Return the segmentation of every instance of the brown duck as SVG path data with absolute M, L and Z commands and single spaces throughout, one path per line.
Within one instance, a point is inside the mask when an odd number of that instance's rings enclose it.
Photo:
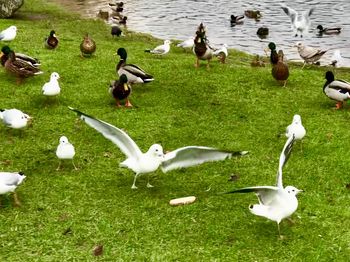
M 278 53 L 278 61 L 277 63 L 272 65 L 272 75 L 277 81 L 282 82 L 284 83 L 284 87 L 286 86 L 287 80 L 289 76 L 289 69 L 287 63 L 284 62 L 284 55 L 282 50 L 279 50 Z
M 124 74 L 122 74 L 119 79 L 118 81 L 113 81 L 110 86 L 110 92 L 113 96 L 115 98 L 117 107 L 121 107 L 120 102 L 122 100 L 126 100 L 125 105 L 125 107 L 132 107 L 132 105 L 129 100 L 128 98 L 131 93 L 131 87 L 128 83 L 128 79 L 126 75 Z
M 96 45 L 95 41 L 91 38 L 90 38 L 88 34 L 86 34 L 81 44 L 80 45 L 81 55 L 84 56 L 90 56 L 94 53 L 96 49 Z
M 57 36 L 56 38 L 55 31 L 53 30 L 51 30 L 49 35 L 45 40 L 45 44 L 46 48 L 51 49 L 55 49 L 58 45 L 59 42 Z

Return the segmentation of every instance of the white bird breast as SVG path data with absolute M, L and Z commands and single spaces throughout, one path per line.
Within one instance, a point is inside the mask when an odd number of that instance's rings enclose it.
M 73 159 L 73 158 L 75 154 L 75 150 L 73 145 L 71 144 L 61 144 L 57 147 L 56 154 L 59 159 Z

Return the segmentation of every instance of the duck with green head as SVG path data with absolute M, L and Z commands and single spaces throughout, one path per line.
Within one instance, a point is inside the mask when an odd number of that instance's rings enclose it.
M 36 58 L 23 54 L 19 53 L 16 53 L 16 60 L 19 60 L 23 62 L 23 63 L 27 63 L 31 66 L 38 67 L 40 66 L 40 61 Z M 11 51 L 10 47 L 6 45 L 2 47 L 0 55 L 1 57 L 0 61 L 1 61 L 2 66 L 4 66 L 9 57 L 9 55 Z
M 128 79 L 126 75 L 124 74 L 122 74 L 119 79 L 120 80 L 114 81 L 112 82 L 110 86 L 110 92 L 114 98 L 115 98 L 117 107 L 121 107 L 120 102 L 122 100 L 126 100 L 125 105 L 125 107 L 132 107 L 132 105 L 130 102 L 128 97 L 130 96 L 131 92 L 131 87 L 128 83 Z
M 123 74 L 125 74 L 127 78 L 129 83 L 133 84 L 138 83 L 148 83 L 154 80 L 153 76 L 145 72 L 144 70 L 137 66 L 133 64 L 128 64 L 126 63 L 127 59 L 127 53 L 125 49 L 126 48 L 119 48 L 117 51 L 117 55 L 121 56 L 120 57 L 120 60 L 116 67 L 117 74 L 120 76 Z
M 286 86 L 287 80 L 289 76 L 289 68 L 286 62 L 284 62 L 284 55 L 282 50 L 279 50 L 278 53 L 278 62 L 272 66 L 272 75 L 278 82 L 282 82 L 284 87 Z
M 270 42 L 268 46 L 265 50 L 266 55 L 267 53 L 270 49 L 270 61 L 271 65 L 277 64 L 278 60 L 278 55 L 276 49 L 276 44 L 274 42 Z

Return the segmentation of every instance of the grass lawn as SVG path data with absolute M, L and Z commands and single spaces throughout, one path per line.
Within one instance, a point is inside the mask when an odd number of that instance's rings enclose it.
M 127 37 L 112 39 L 109 27 L 102 22 L 80 18 L 42 0 L 27 0 L 15 19 L 0 20 L 0 30 L 15 24 L 18 28 L 17 38 L 9 44 L 13 50 L 38 57 L 41 61 L 44 74 L 24 81 L 20 86 L 16 84 L 15 78 L 0 69 L 1 89 L 0 108 L 18 108 L 32 116 L 34 121 L 32 126 L 20 131 L 0 126 L 0 170 L 5 171 L 22 171 L 28 176 L 17 192 L 22 203 L 20 208 L 13 207 L 11 196 L 1 196 L 0 221 L 0 261 L 285 261 L 348 261 L 350 254 L 350 164 L 350 105 L 340 110 L 332 110 L 335 104 L 322 93 L 325 72 L 329 69 L 309 66 L 302 70 L 300 65 L 290 65 L 290 77 L 286 88 L 282 88 L 272 77 L 270 67 L 250 68 L 250 56 L 231 49 L 226 65 L 213 61 L 208 71 L 203 61 L 200 68 L 194 68 L 195 56 L 173 46 L 168 56 L 158 57 L 144 53 L 144 49 L 153 47 L 163 41 L 142 34 L 127 32 Z M 151 175 L 152 190 L 146 187 L 147 175 L 137 180 L 138 190 L 131 190 L 133 171 L 117 167 L 125 158 L 122 152 L 112 143 L 77 118 L 66 106 L 71 106 L 127 131 L 144 152 L 155 142 L 161 143 L 166 151 L 189 145 L 200 145 L 232 150 L 249 150 L 250 154 L 244 157 L 163 173 L 158 171 Z M 292 217 L 294 224 L 284 221 L 280 224 L 284 240 L 278 239 L 277 223 L 252 215 L 248 209 L 249 204 L 258 202 L 254 194 L 217 195 L 217 193 L 247 186 L 274 184 L 280 153 L 286 140 L 283 134 L 286 126 L 291 122 L 294 114 L 300 114 L 307 132 L 302 144 L 296 143 L 289 161 L 284 170 L 284 185 L 292 185 L 306 191 L 298 196 L 299 207 Z M 155 77 L 155 81 L 146 85 L 134 86 L 131 98 L 134 109 L 118 109 L 108 91 L 110 81 L 117 79 L 115 67 L 119 60 L 114 54 L 119 47 L 125 47 L 128 52 L 128 62 L 137 64 Z M 75 163 L 80 168 L 76 172 L 69 161 L 65 163 L 62 171 L 55 171 L 58 163 L 55 153 L 61 135 L 67 136 L 76 149 Z M 53 71 L 60 74 L 61 95 L 57 98 L 48 99 L 41 94 L 41 89 Z M 87 30 L 97 44 L 97 50 L 93 58 L 80 58 L 79 45 Z M 60 43 L 56 50 L 45 50 L 43 40 L 52 29 L 56 30 Z M 172 207 L 168 203 L 171 198 L 195 195 L 198 201 L 191 205 Z M 350 70 L 336 69 L 336 78 L 350 80 Z M 103 256 L 93 257 L 92 250 L 97 245 L 104 245 Z M 228 180 L 231 174 L 237 174 L 240 178 L 233 183 Z

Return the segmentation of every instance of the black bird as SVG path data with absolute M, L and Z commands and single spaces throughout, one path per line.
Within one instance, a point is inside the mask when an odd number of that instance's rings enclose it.
M 118 36 L 118 37 L 122 35 L 122 29 L 121 31 L 120 27 L 116 26 L 112 26 L 111 29 L 111 34 L 114 38 L 114 36 Z
M 46 39 L 45 37 L 45 44 L 46 48 L 51 49 L 55 49 L 57 46 L 59 42 L 54 30 L 51 30 L 49 35 Z

